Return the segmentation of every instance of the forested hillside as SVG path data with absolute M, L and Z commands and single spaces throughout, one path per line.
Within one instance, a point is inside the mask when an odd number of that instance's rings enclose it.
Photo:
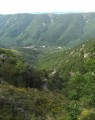
M 57 50 L 50 53 L 46 54 L 46 56 L 42 57 L 43 58 L 39 60 L 38 64 L 38 68 L 41 70 L 47 70 L 52 78 L 52 73 L 53 75 L 53 77 L 60 77 L 56 79 L 59 79 L 59 83 L 62 85 L 60 82 L 60 78 L 62 81 L 64 87 L 65 82 L 67 83 L 68 80 L 73 79 L 72 77 L 74 77 L 78 75 L 84 78 L 85 75 L 88 75 L 88 77 L 91 73 L 91 77 L 92 75 L 94 80 L 95 78 L 94 79 L 95 71 L 95 40 L 91 40 L 93 41 L 85 42 L 75 47 L 68 50 L 69 49 L 65 50 Z M 91 79 L 89 78 L 88 78 L 89 80 Z M 55 83 L 56 85 L 56 82 Z
M 70 47 L 87 40 L 95 38 L 95 33 L 94 35 L 95 27 L 95 13 L 77 13 L 75 14 L 23 14 L 5 15 L 0 15 L 0 28 L 3 28 L 1 29 L 0 30 L 0 46 L 3 47 L 24 46 L 29 45 L 36 45 L 55 46 L 70 46 Z
M 30 61 L 27 62 L 27 59 L 23 60 L 22 54 L 24 54 L 22 50 L 8 49 L 0 48 L 0 120 L 95 120 L 95 40 L 90 40 L 92 41 L 85 42 L 73 48 L 69 49 L 54 49 L 50 51 L 47 52 L 45 56 L 39 57 L 38 56 L 39 60 L 35 69 L 32 65 Z M 34 54 L 29 51 L 28 50 L 28 54 L 30 54 L 34 56 Z

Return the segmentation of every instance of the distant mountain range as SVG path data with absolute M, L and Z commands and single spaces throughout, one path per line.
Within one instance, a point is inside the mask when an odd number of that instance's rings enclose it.
M 51 14 L 46 13 L 48 14 L 23 14 L 5 15 L 0 15 L 0 46 L 6 47 L 13 46 L 19 46 L 32 45 L 36 45 L 55 46 L 73 46 L 83 41 L 95 38 L 95 13 L 83 13 L 57 14 Z

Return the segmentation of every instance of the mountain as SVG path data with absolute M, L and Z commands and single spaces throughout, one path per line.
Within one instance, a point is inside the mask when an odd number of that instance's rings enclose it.
M 95 27 L 95 13 L 81 13 L 63 14 L 53 14 L 49 13 L 51 14 L 22 14 L 4 15 L 0 15 L 0 46 L 5 47 L 21 46 L 32 45 L 36 45 L 55 46 L 73 46 L 86 40 L 87 40 L 95 38 L 95 33 L 94 35 Z
M 0 32 L 0 46 L 3 48 L 0 48 L 0 120 L 95 120 L 95 37 L 94 33 L 95 25 L 95 13 L 77 13 L 73 14 L 26 14 L 4 15 L 0 15 Z M 9 46 L 11 48 L 5 48 Z

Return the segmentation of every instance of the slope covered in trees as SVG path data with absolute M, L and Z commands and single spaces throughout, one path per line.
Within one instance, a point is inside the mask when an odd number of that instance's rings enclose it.
M 93 41 L 85 42 L 74 48 L 67 50 L 55 50 L 48 53 L 45 57 L 39 59 L 41 59 L 38 63 L 36 68 L 30 67 L 32 66 L 27 63 L 25 63 L 22 59 L 21 54 L 21 50 L 20 52 L 12 49 L 7 49 L 1 48 L 0 51 L 0 120 L 41 120 L 77 120 L 94 120 L 95 118 L 95 40 L 91 40 Z M 44 88 L 47 87 L 47 89 Z
M 28 63 L 24 63 L 24 62 L 21 57 L 21 55 L 17 53 L 17 51 L 14 52 L 14 50 L 10 50 L 1 48 L 0 51 L 0 78 L 1 82 L 6 82 L 13 85 L 18 87 L 19 86 L 25 87 L 36 88 L 41 89 L 42 80 L 43 80 L 45 76 L 45 72 L 43 71 L 39 71 L 35 69 L 30 65 Z M 19 50 L 18 52 L 20 53 Z

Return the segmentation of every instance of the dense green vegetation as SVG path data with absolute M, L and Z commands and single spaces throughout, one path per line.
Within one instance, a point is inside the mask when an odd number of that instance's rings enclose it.
M 31 120 L 40 120 L 38 119 L 44 120 L 48 119 L 46 120 L 52 119 L 54 120 L 58 118 L 59 115 L 59 118 L 62 113 L 62 111 L 64 112 L 63 108 L 62 108 L 65 103 L 65 98 L 60 94 L 55 93 L 51 92 L 39 91 L 35 89 L 16 88 L 12 86 L 8 85 L 0 84 L 0 120 Z
M 38 66 L 40 70 L 44 69 L 47 70 L 49 73 L 49 77 L 50 77 L 49 81 L 50 85 L 50 89 L 58 92 L 59 91 L 66 97 L 70 100 L 72 101 L 72 108 L 69 108 L 70 107 L 70 103 L 67 110 L 70 112 L 70 116 L 71 118 L 66 119 L 69 120 L 94 120 L 95 118 L 95 112 L 93 111 L 95 108 L 95 86 L 95 40 L 93 40 L 89 42 L 86 42 L 76 47 L 69 50 L 61 50 L 50 53 L 41 59 L 41 62 L 40 60 Z M 80 112 L 82 112 L 83 109 L 83 113 L 80 114 Z M 73 108 L 74 106 L 75 104 L 75 108 Z M 79 113 L 77 113 L 78 111 Z
M 44 52 L 43 51 L 36 48 L 34 49 L 20 48 L 18 49 L 17 49 L 20 53 L 22 57 L 25 62 L 31 64 L 31 66 L 35 66 L 36 62 L 37 63 L 40 56 L 44 55 Z
M 79 43 L 85 41 L 83 40 L 91 39 L 95 38 L 95 33 L 94 35 L 95 27 L 95 13 L 80 13 L 76 14 L 25 14 L 7 15 L 0 15 L 0 28 L 3 28 L 1 29 L 0 30 L 0 46 L 3 47 L 8 47 L 28 45 L 36 45 L 55 46 L 73 46 Z
M 68 50 L 66 48 L 65 50 L 61 49 L 53 49 L 44 55 L 46 56 L 39 57 L 39 53 L 38 51 L 34 51 L 31 49 L 21 49 L 21 48 L 17 50 L 13 49 L 10 49 L 0 48 L 0 120 L 95 120 L 95 40 L 91 40 L 91 41 L 86 42 Z M 31 61 L 27 61 L 28 59 L 32 59 L 34 55 L 34 59 L 38 57 L 39 61 L 36 68 L 34 68 Z M 28 53 L 28 58 L 25 54 L 27 55 Z
M 76 76 L 78 74 L 82 75 L 87 74 L 87 73 L 92 72 L 92 75 L 95 71 L 95 54 L 94 56 L 95 52 L 95 40 L 93 40 L 89 42 L 85 42 L 74 48 L 67 50 L 57 50 L 48 54 L 45 56 L 40 60 L 39 60 L 38 64 L 38 68 L 41 70 L 45 69 L 46 70 L 50 73 L 50 77 L 54 71 L 55 75 L 62 77 L 60 78 L 63 78 L 64 83 L 66 80 L 66 82 L 70 79 L 72 78 L 70 77 Z
M 8 82 L 8 83 L 18 87 L 19 86 L 25 87 L 29 87 L 41 89 L 41 85 L 42 81 L 43 80 L 45 76 L 45 72 L 43 71 L 39 71 L 35 69 L 30 65 L 27 63 L 23 63 L 25 62 L 21 59 L 21 55 L 18 54 L 16 50 L 15 49 L 15 53 L 14 50 L 12 50 L 2 49 L 4 48 L 0 49 L 0 79 L 1 81 L 5 80 L 4 81 Z

